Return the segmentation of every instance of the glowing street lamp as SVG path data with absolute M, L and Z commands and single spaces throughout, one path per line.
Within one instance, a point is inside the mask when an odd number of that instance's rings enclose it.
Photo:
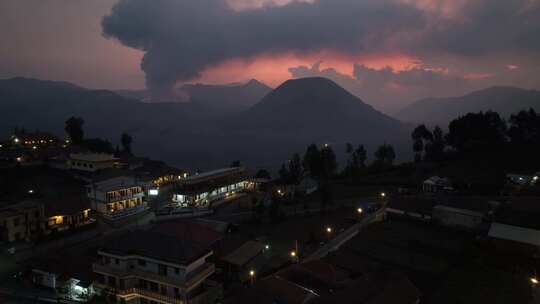
M 253 269 L 249 271 L 250 281 L 251 279 L 251 283 L 253 286 L 255 275 L 256 274 L 254 270 Z
M 530 281 L 533 285 L 537 285 L 539 282 L 537 278 L 536 277 L 532 277 L 531 276 Z
M 327 227 L 326 230 L 329 234 L 330 233 L 332 232 L 332 228 L 331 227 Z
M 359 207 L 358 209 L 357 207 L 357 212 L 358 214 L 362 214 L 363 213 L 363 209 Z
M 270 249 L 270 245 L 268 244 L 265 245 L 265 250 L 269 250 Z
M 295 258 L 296 256 L 296 252 L 295 251 L 291 251 L 290 254 L 292 258 Z
M 381 192 L 380 195 L 382 198 L 386 197 L 386 193 L 385 192 Z

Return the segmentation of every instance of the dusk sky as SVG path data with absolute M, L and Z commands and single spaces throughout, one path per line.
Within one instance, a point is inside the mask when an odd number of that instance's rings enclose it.
M 494 85 L 508 85 L 540 89 L 540 0 L 251 0 L 2 0 L 0 4 L 0 32 L 3 38 L 0 47 L 0 78 L 20 76 L 70 81 L 87 87 L 116 89 L 149 87 L 156 95 L 167 94 L 174 85 L 185 82 L 225 83 L 244 81 L 255 77 L 273 87 L 291 77 L 323 76 L 333 79 L 366 101 L 383 110 L 390 110 L 419 98 L 431 96 L 451 96 Z

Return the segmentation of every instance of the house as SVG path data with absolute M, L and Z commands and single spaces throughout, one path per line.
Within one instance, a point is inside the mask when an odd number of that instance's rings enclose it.
M 540 253 L 540 221 L 537 220 L 540 218 L 540 197 L 515 197 L 501 205 L 497 211 L 489 230 L 488 235 L 494 242 L 497 248 L 502 251 L 507 251 L 519 253 L 531 256 L 535 256 Z
M 107 221 L 113 221 L 124 220 L 134 216 L 140 215 L 148 210 L 148 208 L 143 187 L 133 176 L 120 176 L 96 182 L 87 185 L 87 194 L 91 201 L 92 209 L 96 211 L 98 215 Z
M 406 217 L 413 218 L 421 220 L 431 220 L 432 209 L 435 203 L 435 201 L 431 198 L 427 198 L 423 196 L 401 195 L 393 195 L 389 200 L 385 210 L 388 216 L 393 216 Z
M 86 172 L 94 172 L 105 169 L 114 167 L 118 165 L 119 159 L 110 154 L 96 153 L 72 153 L 67 161 L 67 166 L 69 169 Z
M 208 279 L 215 271 L 215 266 L 207 261 L 213 252 L 207 244 L 201 243 L 188 239 L 181 239 L 176 236 L 156 231 L 137 230 L 121 235 L 107 243 L 98 250 L 99 260 L 93 264 L 93 270 L 97 276 L 97 281 L 95 285 L 101 294 L 109 295 L 124 303 L 173 303 L 177 304 L 198 303 L 215 303 L 216 299 L 221 298 L 221 285 Z
M 463 196 L 446 195 L 442 196 L 438 196 L 435 200 L 437 204 L 433 207 L 432 216 L 432 220 L 444 226 L 472 230 L 479 228 L 483 223 L 488 221 L 493 215 L 500 203 L 491 199 L 490 197 L 472 196 Z
M 173 197 L 173 202 L 180 206 L 190 206 L 199 207 L 206 206 L 212 202 L 234 197 L 239 192 L 243 191 L 248 183 L 247 178 L 246 169 L 242 167 L 233 167 L 210 171 L 190 176 L 179 181 L 178 186 Z
M 80 302 L 87 302 L 94 296 L 95 292 L 93 285 L 94 275 L 92 271 L 92 261 L 90 257 L 86 256 L 76 256 L 67 252 L 57 252 L 36 258 L 28 262 L 28 267 L 31 271 L 31 279 L 34 284 L 43 287 L 53 289 L 62 297 Z
M 432 176 L 424 181 L 422 185 L 423 192 L 428 193 L 450 192 L 454 190 L 450 181 L 448 178 L 444 178 L 437 176 Z
M 254 269 L 260 270 L 260 268 L 254 265 L 258 265 L 255 260 L 262 255 L 265 249 L 265 244 L 257 241 L 249 240 L 225 256 L 219 258 L 220 265 L 224 270 L 228 280 L 239 281 L 244 282 L 250 280 L 249 272 Z
M 44 208 L 42 203 L 34 201 L 24 201 L 14 204 L 9 204 L 5 203 L 0 206 L 0 240 L 7 242 L 11 242 L 36 239 L 43 231 Z

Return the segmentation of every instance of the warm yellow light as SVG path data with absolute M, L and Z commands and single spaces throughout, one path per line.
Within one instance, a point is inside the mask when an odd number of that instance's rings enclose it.
M 250 270 L 249 274 L 252 278 L 255 274 L 255 271 L 254 270 Z
M 17 162 L 21 162 L 22 161 L 22 157 L 17 157 L 16 160 Z
M 385 197 L 386 195 L 386 193 L 385 192 L 381 192 L 380 195 L 381 197 Z
M 293 257 L 295 257 L 296 256 L 296 252 L 295 251 L 291 251 L 290 255 Z
M 360 215 L 363 211 L 363 209 L 362 208 L 358 208 L 357 211 Z
M 330 233 L 332 232 L 332 228 L 331 227 L 327 227 L 326 230 L 329 234 Z
M 37 149 L 37 146 L 34 146 L 32 147 L 34 151 L 35 150 Z
M 537 284 L 539 283 L 538 279 L 535 277 L 531 277 L 530 279 L 531 283 L 536 285 Z

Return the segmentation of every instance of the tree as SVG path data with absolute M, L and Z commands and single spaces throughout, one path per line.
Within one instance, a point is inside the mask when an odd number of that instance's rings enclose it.
M 270 179 L 271 177 L 270 173 L 266 170 L 265 169 L 261 169 L 256 173 L 255 177 L 258 178 Z
M 279 174 L 280 180 L 284 183 L 289 183 L 290 179 L 290 173 L 286 165 L 284 164 L 282 164 L 281 169 L 280 167 Z
M 355 151 L 358 163 L 360 167 L 361 168 L 365 168 L 365 164 L 367 159 L 367 152 L 363 145 L 359 145 L 359 147 Z
M 300 157 L 298 153 L 295 153 L 289 162 L 288 170 L 291 183 L 297 185 L 299 184 L 302 178 L 302 167 Z
M 302 163 L 305 171 L 309 172 L 312 177 L 317 177 L 320 175 L 321 167 L 321 157 L 320 152 L 318 148 L 315 144 L 311 144 L 307 149 L 303 159 L 303 163 Z
M 125 133 L 122 133 L 121 136 L 121 142 L 124 153 L 125 152 L 131 155 L 132 153 L 132 143 L 133 139 L 132 138 L 129 134 Z
M 84 133 L 83 129 L 84 121 L 82 118 L 78 117 L 70 117 L 65 123 L 65 130 L 73 144 L 81 144 L 83 141 L 84 137 Z
M 383 165 L 387 165 L 391 166 L 396 157 L 394 149 L 391 145 L 386 144 L 382 144 L 384 145 L 379 146 L 376 151 L 374 155 L 377 163 Z
M 334 152 L 330 146 L 324 146 L 320 151 L 320 160 L 321 162 L 319 167 L 321 168 L 321 172 L 320 176 L 324 179 L 328 179 L 332 177 L 335 173 L 337 169 L 337 163 L 336 156 Z
M 413 142 L 413 150 L 415 154 L 415 161 L 419 161 L 426 157 L 423 154 L 425 150 L 429 150 L 433 140 L 433 135 L 427 128 L 423 123 L 414 129 L 411 135 Z
M 442 130 L 439 126 L 436 126 L 433 131 L 432 134 L 433 134 L 433 138 L 430 146 L 429 145 L 429 150 L 426 151 L 426 158 L 429 160 L 440 161 L 442 160 L 444 156 L 444 152 L 446 144 L 443 131 Z
M 460 154 L 464 156 L 477 158 L 482 157 L 491 156 L 494 151 L 498 151 L 506 143 L 506 124 L 496 112 L 488 111 L 487 112 L 469 113 L 450 122 L 449 127 L 449 131 L 446 137 L 446 142 L 456 150 Z

